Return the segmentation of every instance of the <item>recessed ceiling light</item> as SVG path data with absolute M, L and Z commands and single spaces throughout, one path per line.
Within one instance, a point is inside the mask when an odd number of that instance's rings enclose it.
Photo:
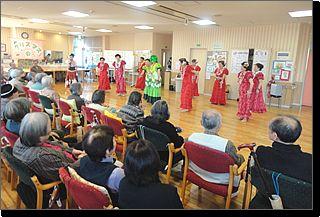
M 151 1 L 120 1 L 122 2 L 126 4 L 127 4 L 137 7 L 141 7 L 150 6 L 156 4 L 155 2 Z
M 61 32 L 59 32 L 59 35 L 61 35 Z
M 69 34 L 74 35 L 81 35 L 83 33 L 79 32 L 68 32 Z
M 90 15 L 88 14 L 75 11 L 67 11 L 65 12 L 64 12 L 61 14 L 73 17 L 78 17 L 76 18 L 81 17 L 86 17 Z
M 83 29 L 83 26 L 74 25 L 73 27 Z M 85 26 L 85 28 L 86 28 L 86 27 Z
M 102 32 L 112 32 L 112 30 L 104 29 L 99 29 L 95 31 Z
M 208 20 L 199 20 L 195 21 L 191 21 L 194 23 L 198 25 L 210 25 L 217 24 L 215 22 Z
M 312 16 L 312 10 L 303 10 L 305 11 L 300 11 L 288 12 L 291 17 L 307 17 Z
M 143 25 L 139 25 L 141 26 L 135 26 L 134 28 L 138 29 L 147 30 L 154 29 L 154 27 Z
M 39 32 L 42 32 L 42 30 L 39 30 Z
M 31 22 L 36 23 L 49 23 L 49 21 L 42 19 L 37 18 L 34 18 L 30 19 Z

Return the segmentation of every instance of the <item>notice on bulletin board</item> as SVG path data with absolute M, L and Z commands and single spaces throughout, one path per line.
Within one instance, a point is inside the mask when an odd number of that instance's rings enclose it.
M 121 55 L 121 59 L 125 61 L 126 62 L 125 69 L 133 69 L 134 65 L 134 58 L 133 51 L 128 51 L 110 50 L 104 50 L 104 52 L 105 62 L 109 64 L 110 68 L 114 68 L 113 67 L 112 65 L 115 60 L 115 56 L 116 54 L 120 54 Z
M 33 40 L 19 39 L 12 39 L 12 58 L 15 59 L 36 59 L 41 60 L 43 57 L 43 45 L 42 41 Z
M 253 65 L 257 63 L 259 63 L 263 65 L 264 66 L 262 70 L 262 72 L 264 72 L 265 73 L 268 68 L 269 60 L 269 52 L 266 50 L 257 50 L 259 49 L 255 50 L 254 51 Z
M 241 70 L 241 63 L 245 61 L 248 61 L 249 51 L 250 50 L 232 50 L 231 59 L 231 73 L 239 73 Z
M 218 61 L 225 61 L 223 62 L 227 63 L 227 51 L 208 51 L 207 56 L 206 73 L 205 79 L 206 77 L 206 79 L 210 79 L 210 78 L 213 74 L 214 70 L 218 67 Z

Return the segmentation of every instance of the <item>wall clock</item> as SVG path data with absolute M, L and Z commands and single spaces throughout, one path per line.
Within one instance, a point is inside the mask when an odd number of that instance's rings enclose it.
M 29 34 L 27 32 L 23 32 L 22 31 L 21 36 L 23 39 L 28 39 L 29 38 Z

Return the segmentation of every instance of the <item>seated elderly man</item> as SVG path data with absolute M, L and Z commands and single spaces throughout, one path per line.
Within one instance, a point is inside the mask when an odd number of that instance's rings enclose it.
M 230 155 L 238 166 L 242 164 L 244 162 L 244 158 L 242 155 L 238 154 L 235 145 L 229 140 L 219 136 L 218 133 L 221 127 L 222 122 L 222 118 L 220 113 L 214 110 L 208 110 L 203 112 L 202 117 L 201 125 L 204 127 L 204 133 L 194 133 L 188 138 L 188 142 L 189 141 L 217 150 L 224 152 Z
M 299 120 L 292 116 L 279 116 L 271 119 L 269 126 L 269 139 L 273 142 L 271 147 L 263 146 L 256 147 L 256 154 L 260 167 L 298 179 L 312 184 L 312 155 L 308 153 L 302 152 L 301 148 L 298 144 L 294 144 L 300 136 L 302 131 L 302 126 Z M 260 194 L 258 189 L 257 194 L 250 204 L 250 208 L 264 209 L 271 208 L 270 202 Z M 253 185 L 257 180 L 252 179 Z

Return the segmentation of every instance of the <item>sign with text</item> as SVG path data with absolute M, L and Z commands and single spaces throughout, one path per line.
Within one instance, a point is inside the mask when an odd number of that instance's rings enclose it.
M 12 39 L 12 45 L 11 43 L 12 51 L 12 58 L 17 59 L 37 59 L 41 60 L 43 57 L 43 42 L 41 41 L 34 40 L 16 39 Z
M 248 61 L 249 54 L 249 50 L 232 50 L 231 57 L 231 72 L 234 73 L 239 73 L 241 70 L 241 63 L 245 61 Z

